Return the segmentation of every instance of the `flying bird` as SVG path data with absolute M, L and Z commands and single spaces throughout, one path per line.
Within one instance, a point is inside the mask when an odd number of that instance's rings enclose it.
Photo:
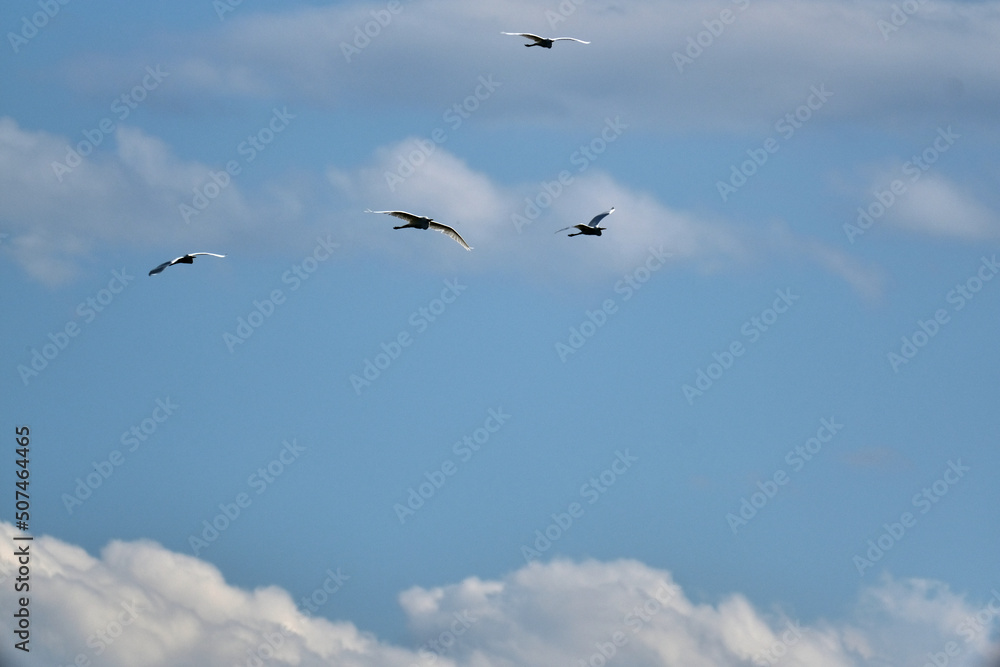
M 529 33 L 519 33 L 503 32 L 500 34 L 524 37 L 533 41 L 533 43 L 524 44 L 525 47 L 540 46 L 547 49 L 551 49 L 554 42 L 563 40 L 574 41 L 585 44 L 590 44 L 590 42 L 570 37 L 547 38 Z
M 431 218 L 412 214 L 404 211 L 374 211 L 370 209 L 366 209 L 366 213 L 380 213 L 390 215 L 406 221 L 406 224 L 399 226 L 393 226 L 394 229 L 410 228 L 425 229 L 433 229 L 449 236 L 467 250 L 473 250 L 460 235 L 457 231 L 450 227 L 435 221 Z
M 225 255 L 207 252 L 197 252 L 193 253 L 190 253 L 167 262 L 161 264 L 150 271 L 148 275 L 150 276 L 161 273 L 167 267 L 177 264 L 192 264 L 195 256 L 202 255 L 208 255 L 221 258 L 225 257 Z
M 602 230 L 607 229 L 597 225 L 605 218 L 615 211 L 615 207 L 612 207 L 610 210 L 599 214 L 592 219 L 589 223 L 573 225 L 559 230 L 556 233 L 569 229 L 574 228 L 580 230 L 576 233 L 572 233 L 568 235 L 570 237 L 580 235 L 591 235 L 602 236 Z

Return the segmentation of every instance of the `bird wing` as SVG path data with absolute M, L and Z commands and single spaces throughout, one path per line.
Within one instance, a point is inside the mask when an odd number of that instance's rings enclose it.
M 579 228 L 583 226 L 584 225 L 572 225 L 565 228 L 560 229 L 553 233 L 559 233 L 559 232 L 574 228 Z
M 550 41 L 556 41 L 565 40 L 574 41 L 585 44 L 590 44 L 590 42 L 570 37 L 559 37 L 555 38 L 550 38 Z
M 461 245 L 467 250 L 471 250 L 472 249 L 455 229 L 432 220 L 429 224 L 429 228 L 434 229 L 449 236 Z
M 599 223 L 599 222 L 612 213 L 616 209 L 613 206 L 609 211 L 601 213 L 593 218 L 588 224 L 591 227 L 596 227 Z
M 172 261 L 168 261 L 159 265 L 150 271 L 148 275 L 150 276 L 161 273 L 164 269 L 172 264 Z
M 365 212 L 372 213 L 380 213 L 385 214 L 405 220 L 409 222 L 415 222 L 426 219 L 422 216 L 415 215 L 404 211 L 374 211 L 367 208 Z
M 538 41 L 543 41 L 545 38 L 529 33 L 519 33 L 503 32 L 500 34 L 516 36 L 520 36 Z
M 149 272 L 150 276 L 161 273 L 166 268 L 176 264 L 187 258 L 192 258 L 198 255 L 208 255 L 223 258 L 226 256 L 225 255 L 207 252 L 195 252 L 184 255 L 163 263 L 159 265 Z

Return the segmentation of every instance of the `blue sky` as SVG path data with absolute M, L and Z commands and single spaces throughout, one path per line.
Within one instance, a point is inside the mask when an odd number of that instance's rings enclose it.
M 160 9 L 129 3 L 15 2 L 5 16 L 0 112 L 0 236 L 5 429 L 31 428 L 32 653 L 17 651 L 8 631 L 0 652 L 7 664 L 246 664 L 251 654 L 271 664 L 431 665 L 676 664 L 921 665 L 941 653 L 953 664 L 978 665 L 995 656 L 1000 593 L 995 524 L 997 455 L 998 165 L 1000 5 L 994 2 L 858 3 L 843 1 L 468 3 L 407 1 L 360 3 L 177 2 Z M 364 210 L 406 209 L 456 227 L 473 252 L 437 233 L 391 228 L 401 221 Z M 553 233 L 615 207 L 601 238 Z M 580 37 L 545 51 L 501 30 Z M 151 276 L 150 268 L 195 250 L 224 253 Z M 18 533 L 10 501 L 0 507 L 5 540 Z M 3 549 L 3 588 L 13 590 L 13 557 Z M 15 600 L 3 594 L 8 629 Z M 14 453 L 2 465 L 14 483 Z

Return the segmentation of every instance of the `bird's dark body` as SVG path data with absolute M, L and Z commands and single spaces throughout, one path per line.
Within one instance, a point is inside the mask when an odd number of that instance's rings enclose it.
M 393 229 L 416 228 L 425 230 L 429 228 L 429 224 L 433 219 L 421 216 L 420 217 L 414 216 L 414 219 L 401 226 L 394 226 Z
M 160 273 L 165 269 L 170 266 L 182 263 L 187 264 L 193 264 L 195 256 L 202 255 L 208 255 L 222 258 L 226 255 L 204 252 L 198 252 L 196 253 L 191 253 L 167 262 L 160 264 L 149 272 L 150 276 L 156 275 Z
M 581 235 L 588 235 L 601 236 L 603 230 L 608 229 L 599 226 L 600 222 L 614 211 L 616 207 L 612 207 L 609 211 L 596 215 L 588 224 L 579 224 L 557 230 L 557 233 L 573 228 L 579 231 L 566 235 L 570 237 Z
M 562 40 L 579 42 L 585 44 L 589 44 L 589 42 L 570 37 L 566 37 L 548 38 L 530 33 L 516 33 L 504 32 L 501 34 L 520 36 L 532 40 L 532 43 L 525 44 L 526 47 L 537 46 L 548 49 L 552 48 L 555 41 L 560 41 Z
M 577 225 L 576 227 L 579 231 L 574 234 L 570 234 L 567 236 L 586 235 L 591 235 L 602 236 L 602 230 L 607 228 L 598 228 L 592 227 L 585 225 Z

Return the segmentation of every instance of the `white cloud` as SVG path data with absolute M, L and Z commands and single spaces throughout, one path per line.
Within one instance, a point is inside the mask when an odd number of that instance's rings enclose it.
M 113 94 L 130 86 L 135 62 L 163 62 L 173 78 L 157 97 L 183 97 L 188 103 L 233 97 L 270 98 L 327 108 L 440 108 L 441 100 L 460 101 L 478 75 L 494 74 L 509 87 L 481 115 L 506 121 L 586 126 L 594 117 L 621 114 L 638 125 L 671 131 L 761 129 L 803 103 L 812 85 L 824 84 L 835 94 L 823 112 L 825 118 L 897 123 L 900 117 L 935 118 L 971 114 L 986 124 L 995 115 L 1000 87 L 1000 71 L 990 65 L 1000 59 L 1000 2 L 925 2 L 894 32 L 880 30 L 880 21 L 889 23 L 898 3 L 843 0 L 791 3 L 774 0 L 677 0 L 665 9 L 661 0 L 571 2 L 574 12 L 551 28 L 546 12 L 557 12 L 560 2 L 536 3 L 517 0 L 487 5 L 450 0 L 427 3 L 405 2 L 386 25 L 378 25 L 371 12 L 386 12 L 386 3 L 379 0 L 263 13 L 245 6 L 202 38 L 180 37 L 182 59 L 151 52 L 109 60 L 103 55 L 71 65 L 73 81 Z M 501 35 L 500 31 L 572 34 L 593 41 L 589 46 L 563 42 L 551 50 L 522 48 L 520 38 Z M 373 36 L 348 62 L 341 44 L 351 44 L 368 23 Z M 684 54 L 691 38 L 705 44 L 679 72 L 675 54 Z M 728 24 L 719 20 L 724 10 L 731 12 Z
M 853 287 L 861 296 L 870 301 L 876 301 L 883 294 L 884 280 L 882 271 L 875 267 L 861 262 L 837 248 L 814 239 L 797 237 L 782 223 L 771 224 L 769 238 L 776 251 L 789 258 L 805 259 L 816 263 L 828 271 L 840 277 Z
M 546 180 L 555 196 L 549 194 L 542 182 L 499 185 L 439 146 L 403 183 L 393 183 L 394 192 L 387 186 L 385 174 L 398 171 L 398 155 L 407 155 L 416 140 L 409 139 L 378 151 L 374 162 L 353 172 L 330 169 L 329 178 L 345 199 L 357 202 L 358 211 L 364 208 L 409 210 L 455 226 L 476 250 L 475 268 L 512 270 L 551 278 L 602 279 L 609 274 L 633 269 L 647 258 L 649 245 L 662 246 L 678 260 L 704 260 L 706 265 L 739 260 L 748 253 L 745 241 L 731 228 L 664 207 L 648 194 L 636 192 L 616 182 L 610 175 L 595 168 L 574 174 L 561 185 L 556 175 Z M 436 239 L 411 238 L 411 229 L 385 236 L 390 220 L 373 219 L 358 231 L 358 241 L 379 247 L 408 248 L 417 243 L 429 262 L 436 263 L 455 256 L 453 246 Z M 565 238 L 567 233 L 553 234 L 560 228 L 586 221 L 615 205 L 617 211 L 601 224 L 608 229 L 597 244 L 590 238 Z
M 67 157 L 81 142 L 40 131 L 23 130 L 9 117 L 0 117 L 0 197 L 4 202 L 4 232 L 11 235 L 3 247 L 33 278 L 50 285 L 68 282 L 79 272 L 79 265 L 100 248 L 161 249 L 170 257 L 198 250 L 253 233 L 260 243 L 295 243 L 296 233 L 279 235 L 272 222 L 286 217 L 299 206 L 300 191 L 296 187 L 274 184 L 266 196 L 245 196 L 238 176 L 231 179 L 205 207 L 185 222 L 180 204 L 193 205 L 196 188 L 203 192 L 212 187 L 211 174 L 220 168 L 179 160 L 164 142 L 137 129 L 122 125 L 99 141 L 103 145 L 77 162 Z
M 975 241 L 997 238 L 1000 234 L 1000 221 L 997 216 L 971 194 L 941 175 L 933 174 L 924 176 L 899 197 L 899 201 L 887 214 L 887 221 L 904 230 L 937 237 L 948 237 L 966 241 Z
M 669 574 L 633 560 L 533 563 L 494 582 L 473 577 L 458 583 L 429 589 L 414 587 L 398 596 L 413 638 L 413 648 L 393 646 L 349 623 L 310 617 L 297 607 L 288 592 L 273 586 L 248 591 L 227 584 L 217 568 L 192 556 L 171 552 L 150 541 L 110 542 L 98 559 L 56 538 L 41 536 L 31 542 L 31 654 L 22 655 L 3 644 L 5 665 L 69 664 L 79 656 L 109 667 L 177 667 L 182 665 L 245 664 L 256 654 L 267 665 L 346 665 L 368 667 L 426 665 L 547 667 L 554 664 L 603 664 L 599 654 L 615 654 L 608 663 L 625 667 L 675 664 L 712 666 L 766 664 L 814 667 L 860 665 L 921 664 L 928 652 L 941 651 L 950 640 L 961 649 L 949 665 L 972 665 L 988 651 L 988 631 L 968 632 L 962 624 L 981 610 L 937 581 L 884 579 L 879 585 L 862 590 L 858 606 L 848 619 L 805 622 L 778 612 L 763 613 L 737 592 L 713 603 L 691 601 Z M 17 566 L 10 549 L 0 553 L 0 572 L 7 586 Z M 2 617 L 9 638 L 14 599 L 5 595 Z M 8 545 L 15 532 L 11 524 L 1 523 L 0 532 Z
M 399 209 L 432 217 L 446 224 L 453 224 L 476 251 L 475 259 L 454 253 L 453 244 L 436 239 L 413 239 L 411 229 L 385 236 L 390 220 L 375 220 L 342 232 L 358 243 L 397 255 L 405 254 L 416 243 L 429 266 L 460 260 L 466 269 L 514 271 L 552 282 L 599 280 L 633 270 L 647 260 L 651 246 L 671 254 L 670 264 L 692 266 L 706 272 L 749 270 L 753 262 L 766 258 L 790 261 L 805 258 L 843 279 L 866 298 L 876 298 L 882 290 L 881 272 L 858 262 L 835 247 L 813 239 L 798 237 L 782 224 L 760 231 L 664 205 L 649 193 L 637 191 L 621 183 L 592 163 L 581 172 L 574 168 L 561 184 L 557 174 L 538 183 L 496 184 L 439 145 L 410 172 L 400 170 L 401 161 L 414 152 L 420 138 L 410 138 L 378 150 L 371 163 L 352 171 L 330 168 L 327 179 L 354 208 Z M 607 230 L 599 240 L 588 237 L 565 238 L 567 233 L 553 234 L 560 228 L 584 222 L 615 205 L 617 211 L 601 223 Z M 386 174 L 407 175 L 398 180 Z
M 246 664 L 249 651 L 266 657 L 272 649 L 274 654 L 268 665 L 407 665 L 414 655 L 406 650 L 384 645 L 348 623 L 333 623 L 321 618 L 309 618 L 297 609 L 289 593 L 276 587 L 259 588 L 251 592 L 228 585 L 216 567 L 187 555 L 170 552 L 151 542 L 111 542 L 96 560 L 77 547 L 53 538 L 41 537 L 30 543 L 31 571 L 30 609 L 34 620 L 29 654 L 16 665 L 69 664 L 82 655 L 94 663 L 114 667 Z M 0 562 L 7 587 L 16 568 L 15 560 L 7 549 Z M 10 524 L 0 524 L 0 531 L 9 545 L 15 530 Z M 11 597 L 4 596 L 4 617 L 12 619 Z M 4 641 L 4 657 L 20 656 Z
M 498 184 L 438 144 L 411 172 L 400 169 L 400 160 L 416 153 L 417 138 L 376 149 L 371 163 L 349 170 L 328 168 L 326 184 L 300 178 L 294 185 L 272 182 L 255 190 L 244 188 L 241 175 L 229 177 L 228 185 L 214 187 L 221 169 L 179 159 L 165 143 L 134 128 L 121 127 L 108 140 L 116 148 L 91 154 L 69 173 L 57 174 L 51 164 L 65 161 L 69 141 L 43 132 L 25 131 L 7 118 L 0 120 L 0 196 L 6 201 L 8 242 L 0 250 L 11 254 L 33 278 L 52 285 L 71 280 L 88 256 L 104 248 L 130 251 L 160 249 L 166 258 L 194 250 L 263 252 L 281 248 L 296 252 L 318 232 L 332 233 L 342 245 L 438 267 L 513 273 L 555 283 L 601 280 L 633 270 L 648 259 L 651 247 L 671 255 L 671 265 L 689 265 L 708 272 L 743 270 L 760 257 L 810 257 L 868 297 L 880 293 L 878 275 L 823 242 L 798 238 L 786 230 L 757 232 L 706 216 L 671 208 L 650 194 L 627 187 L 590 161 L 537 183 Z M 472 253 L 457 252 L 455 244 L 435 234 L 389 229 L 396 220 L 362 213 L 365 208 L 409 210 L 454 226 L 476 250 Z M 553 234 L 560 228 L 584 222 L 615 205 L 601 240 Z M 195 192 L 214 194 L 196 214 Z M 181 205 L 189 207 L 189 223 L 181 216 Z

